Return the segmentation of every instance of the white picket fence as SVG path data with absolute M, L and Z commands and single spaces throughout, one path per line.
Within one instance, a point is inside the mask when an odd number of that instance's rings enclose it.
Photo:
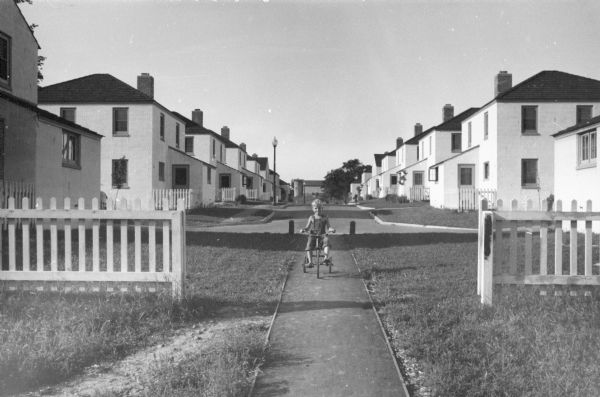
M 496 210 L 490 210 L 487 200 L 483 199 L 480 205 L 479 222 L 477 291 L 481 298 L 482 303 L 492 305 L 494 284 L 558 285 L 575 286 L 600 286 L 600 275 L 593 273 L 593 264 L 592 223 L 600 220 L 600 212 L 592 212 L 592 203 L 588 199 L 585 212 L 578 212 L 578 203 L 572 200 L 570 211 L 563 211 L 561 201 L 556 202 L 556 211 L 547 211 L 547 202 L 543 201 L 540 208 L 535 211 L 533 202 L 529 200 L 524 209 L 519 207 L 519 203 L 514 199 L 508 209 L 504 207 L 502 200 L 497 201 Z M 568 253 L 563 251 L 563 236 L 565 229 L 568 233 Z M 583 244 L 578 244 L 578 226 L 583 226 Z M 578 264 L 578 249 L 583 249 L 583 262 Z M 568 268 L 564 269 L 563 262 L 568 262 Z
M 479 204 L 482 199 L 486 199 L 489 205 L 496 203 L 497 195 L 496 189 L 484 189 L 472 187 L 459 187 L 459 191 L 458 210 L 461 211 L 479 210 Z
M 429 196 L 429 188 L 422 186 L 412 186 L 409 190 L 409 197 L 410 201 L 429 201 L 430 197 Z
M 141 200 L 135 200 L 132 207 L 124 200 L 120 200 L 117 210 L 99 210 L 97 199 L 92 200 L 91 207 L 85 208 L 85 200 L 79 199 L 77 209 L 72 209 L 70 199 L 65 197 L 63 209 L 58 209 L 54 198 L 50 199 L 49 208 L 45 210 L 41 198 L 36 199 L 35 208 L 31 209 L 28 197 L 22 199 L 22 209 L 15 209 L 15 199 L 10 197 L 8 209 L 0 209 L 0 216 L 7 224 L 7 230 L 0 233 L 0 282 L 14 288 L 13 283 L 49 284 L 52 291 L 62 287 L 66 291 L 73 290 L 72 283 L 90 285 L 93 291 L 99 291 L 101 284 L 108 291 L 115 291 L 114 285 L 121 285 L 120 290 L 124 290 L 123 283 L 135 283 L 135 290 L 141 290 L 140 285 L 146 285 L 170 283 L 173 297 L 179 300 L 184 292 L 186 254 L 184 201 L 180 200 L 177 210 L 150 211 L 141 209 Z M 131 248 L 129 236 L 134 237 Z M 157 289 L 149 287 L 149 292 Z
M 230 188 L 221 188 L 220 191 L 220 199 L 219 201 L 227 202 L 231 202 L 235 201 L 237 189 L 234 187 Z
M 258 195 L 258 190 L 256 189 L 252 189 L 242 188 L 242 193 L 240 193 L 245 195 L 247 200 L 258 200 L 259 196 Z
M 8 202 L 9 197 L 14 197 L 16 201 L 16 205 L 18 206 L 21 204 L 21 200 L 26 196 L 31 202 L 35 197 L 35 185 L 31 183 L 17 182 L 14 181 L 0 180 L 0 208 L 7 208 Z
M 185 209 L 190 209 L 192 205 L 193 201 L 193 195 L 194 193 L 192 189 L 153 189 L 152 195 L 154 202 L 154 209 L 159 210 L 163 210 L 166 204 L 168 210 L 174 210 L 177 208 L 177 204 L 179 200 L 183 200 Z

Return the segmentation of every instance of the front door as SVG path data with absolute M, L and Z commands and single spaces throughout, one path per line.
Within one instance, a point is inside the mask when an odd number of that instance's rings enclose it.
M 474 187 L 474 165 L 458 165 L 458 183 L 459 187 Z
M 189 165 L 173 165 L 172 169 L 173 173 L 173 184 L 172 182 L 173 189 L 189 189 Z

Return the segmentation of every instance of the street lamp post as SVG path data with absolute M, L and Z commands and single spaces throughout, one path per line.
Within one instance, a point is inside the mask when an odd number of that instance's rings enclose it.
M 273 170 L 274 171 L 273 176 L 273 205 L 276 205 L 277 201 L 276 198 L 277 196 L 276 191 L 277 193 L 276 178 L 276 149 L 278 142 L 276 138 L 277 137 L 274 137 L 272 143 L 274 149 L 274 153 Z

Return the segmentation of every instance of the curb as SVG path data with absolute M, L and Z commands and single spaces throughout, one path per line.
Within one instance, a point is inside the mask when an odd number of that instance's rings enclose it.
M 274 322 L 278 313 L 279 308 L 283 297 L 283 293 L 289 277 L 291 270 L 289 266 L 287 272 L 285 278 L 281 288 L 279 299 L 272 317 L 265 339 L 263 347 L 263 351 L 265 351 L 268 345 Z M 251 397 L 253 393 L 255 386 L 257 378 L 260 372 L 260 363 L 255 370 L 254 376 L 252 382 L 250 389 L 246 397 Z
M 471 231 L 476 232 L 479 230 L 476 228 L 469 228 L 455 227 L 443 226 L 419 224 L 400 223 L 383 221 L 377 216 L 371 213 L 372 216 L 376 222 L 383 225 L 387 225 L 407 227 L 421 227 L 435 229 L 448 230 L 467 231 Z
M 361 280 L 368 296 L 374 313 L 376 317 L 381 331 L 386 343 L 388 350 L 393 361 L 396 369 L 397 374 L 402 385 L 403 390 L 405 396 L 409 397 L 410 395 L 406 386 L 405 381 L 397 361 L 397 358 L 395 354 L 378 312 L 377 311 L 374 303 L 364 278 L 361 276 Z M 362 271 L 359 266 L 356 258 L 352 252 L 352 257 L 356 267 L 362 276 Z

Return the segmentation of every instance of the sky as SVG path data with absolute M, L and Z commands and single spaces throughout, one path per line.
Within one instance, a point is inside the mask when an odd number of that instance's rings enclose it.
M 45 58 L 42 87 L 95 73 L 108 73 L 135 87 L 138 75 L 146 71 L 153 76 L 155 101 L 190 118 L 193 109 L 204 111 L 204 126 L 218 132 L 225 125 L 230 128 L 232 141 L 247 144 L 247 153 L 268 156 L 273 167 L 273 137 L 277 138 L 276 170 L 284 181 L 295 179 L 320 179 L 349 159 L 358 159 L 364 164 L 374 164 L 374 154 L 394 150 L 397 137 L 407 139 L 414 135 L 414 125 L 421 122 L 424 130 L 441 123 L 443 105 L 452 104 L 457 114 L 471 107 L 481 106 L 493 99 L 495 75 L 502 69 L 512 74 L 513 86 L 543 70 L 558 70 L 600 80 L 600 1 L 546 1 L 540 0 L 482 1 L 427 0 L 423 1 L 387 0 L 308 1 L 112 0 L 37 0 L 20 6 L 28 22 L 38 24 L 35 34 Z

